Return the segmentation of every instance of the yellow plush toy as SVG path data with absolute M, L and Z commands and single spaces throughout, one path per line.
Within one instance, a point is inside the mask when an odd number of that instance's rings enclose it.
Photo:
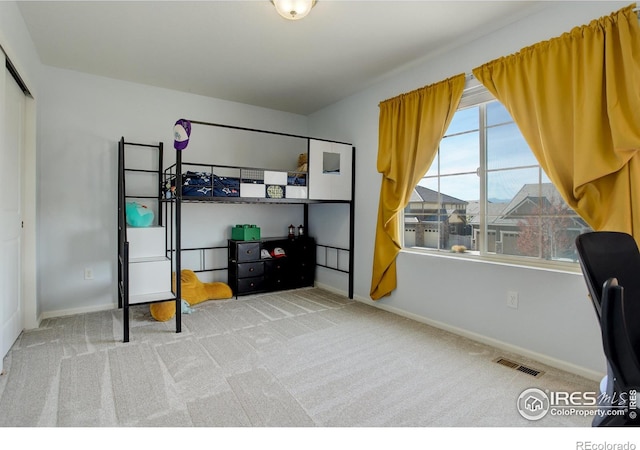
M 307 153 L 300 153 L 298 157 L 298 164 L 297 171 L 306 172 L 308 171 L 308 157 Z
M 232 289 L 225 283 L 221 282 L 204 283 L 198 279 L 195 273 L 190 270 L 181 270 L 181 297 L 192 306 L 207 300 L 226 299 L 233 297 Z M 153 318 L 162 322 L 167 321 L 174 317 L 175 313 L 175 301 L 168 301 L 159 303 L 152 303 L 150 306 L 150 312 Z M 173 286 L 175 290 L 175 272 L 174 274 Z

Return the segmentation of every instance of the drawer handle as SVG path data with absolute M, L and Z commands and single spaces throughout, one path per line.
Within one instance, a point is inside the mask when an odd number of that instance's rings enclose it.
M 253 272 L 255 270 L 252 266 L 249 270 L 249 272 Z
M 247 254 L 251 254 L 252 252 L 252 250 L 247 250 L 246 252 Z
M 250 287 L 254 287 L 255 285 L 252 281 L 250 284 Z

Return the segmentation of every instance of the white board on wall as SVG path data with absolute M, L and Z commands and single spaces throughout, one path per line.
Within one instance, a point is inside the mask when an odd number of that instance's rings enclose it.
M 311 139 L 309 143 L 309 162 L 308 166 L 309 184 L 309 199 L 318 200 L 351 200 L 352 192 L 352 145 Z

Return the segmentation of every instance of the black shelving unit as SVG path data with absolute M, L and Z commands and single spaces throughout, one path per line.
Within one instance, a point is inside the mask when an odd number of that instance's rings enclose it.
M 129 310 L 130 306 L 129 271 L 130 266 L 129 241 L 127 236 L 126 203 L 128 199 L 145 199 L 154 201 L 157 205 L 157 224 L 162 227 L 165 223 L 162 193 L 162 189 L 158 188 L 157 196 L 127 194 L 126 183 L 127 173 L 145 173 L 157 177 L 156 183 L 158 187 L 163 174 L 163 142 L 155 145 L 127 142 L 123 137 L 119 140 L 118 149 L 118 249 L 117 255 L 118 275 L 118 307 L 123 310 L 123 342 L 130 342 L 130 325 Z M 157 149 L 157 169 L 128 168 L 126 164 L 126 147 Z M 168 301 L 176 301 L 176 332 L 181 332 L 181 310 L 180 293 L 181 285 L 179 276 L 176 285 L 174 295 L 146 302 L 135 302 L 136 305 L 147 304 Z M 180 237 L 177 233 L 174 242 L 179 248 L 180 242 Z M 171 263 L 180 266 L 179 257 Z M 175 219 L 178 215 L 171 214 L 169 219 Z M 178 201 L 176 203 L 176 211 L 179 211 Z M 171 253 L 167 256 L 172 259 Z

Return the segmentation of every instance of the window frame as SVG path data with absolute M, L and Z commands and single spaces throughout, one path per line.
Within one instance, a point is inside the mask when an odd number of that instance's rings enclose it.
M 468 76 L 462 97 L 456 112 L 478 106 L 478 129 L 445 135 L 442 139 L 471 132 L 478 131 L 479 155 L 479 166 L 475 172 L 479 179 L 479 213 L 480 219 L 479 234 L 480 234 L 478 250 L 468 250 L 463 253 L 456 253 L 447 248 L 409 247 L 405 246 L 405 234 L 407 230 L 405 220 L 406 206 L 399 224 L 402 243 L 401 251 L 412 253 L 468 259 L 481 262 L 490 262 L 538 269 L 553 270 L 565 272 L 581 273 L 579 261 L 566 261 L 547 259 L 540 256 L 527 256 L 488 252 L 488 238 L 490 233 L 497 234 L 499 230 L 490 230 L 487 217 L 488 174 L 497 172 L 520 169 L 538 169 L 538 187 L 543 183 L 544 172 L 539 163 L 520 166 L 501 167 L 489 169 L 487 158 L 487 130 L 515 122 L 511 121 L 487 125 L 487 104 L 498 101 L 483 85 L 472 76 Z M 440 148 L 432 164 L 438 164 L 438 171 L 436 176 L 423 176 L 421 180 L 428 178 L 437 180 L 438 203 L 442 206 L 441 178 L 471 174 L 472 172 L 463 171 L 454 173 L 440 174 Z M 438 230 L 444 225 L 438 218 Z

